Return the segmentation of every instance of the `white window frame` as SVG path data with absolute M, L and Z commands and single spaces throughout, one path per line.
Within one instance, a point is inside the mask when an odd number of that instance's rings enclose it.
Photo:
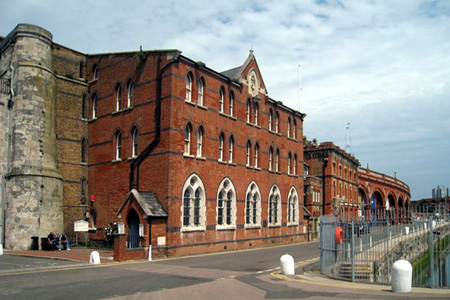
M 133 99 L 134 87 L 134 83 L 131 79 L 128 85 L 128 98 L 127 107 L 132 107 L 133 105 Z
M 227 230 L 236 228 L 236 192 L 233 184 L 231 180 L 227 178 L 222 180 L 217 191 L 217 201 L 216 214 L 217 218 L 216 221 L 218 230 Z M 220 197 L 221 193 L 224 197 L 221 201 Z
M 234 113 L 233 109 L 234 111 L 234 96 L 233 92 L 230 92 L 229 95 L 229 115 L 232 116 L 233 116 Z
M 197 142 L 197 148 L 196 153 L 197 157 L 202 157 L 203 138 L 204 133 L 203 128 L 202 126 L 199 126 L 197 130 L 196 136 Z
M 258 186 L 253 180 L 247 188 L 245 199 L 245 223 L 244 228 L 257 228 L 261 227 L 261 194 Z
M 225 92 L 223 87 L 221 87 L 219 93 L 219 111 L 220 113 L 224 113 L 224 106 Z
M 122 139 L 121 135 L 122 135 L 120 131 L 117 131 L 115 135 L 116 144 L 115 151 L 115 160 L 121 160 L 122 152 Z
M 259 163 L 258 159 L 259 161 L 259 147 L 258 143 L 255 143 L 254 152 L 254 167 L 257 168 L 258 168 Z
M 191 73 L 188 73 L 186 77 L 186 101 L 191 102 L 192 92 L 192 77 Z
M 251 158 L 251 142 L 249 141 L 247 142 L 246 153 L 246 166 L 250 166 Z
M 92 102 L 92 119 L 96 119 L 97 115 L 97 105 L 98 97 L 96 93 L 93 95 Z
M 191 135 L 192 127 L 189 122 L 188 124 L 185 125 L 184 132 L 184 155 L 190 155 L 191 145 Z
M 234 148 L 234 137 L 231 135 L 229 138 L 229 153 L 228 162 L 231 163 L 233 162 Z
M 281 194 L 279 189 L 277 185 L 273 185 L 270 190 L 268 201 L 268 223 L 269 227 L 274 226 L 280 226 L 281 224 Z
M 116 111 L 120 111 L 122 103 L 122 89 L 121 85 L 117 85 L 116 90 Z
M 203 78 L 200 78 L 198 85 L 198 105 L 203 106 L 204 92 L 204 83 Z
M 224 155 L 224 135 L 225 134 L 221 133 L 219 135 L 219 154 L 218 159 L 219 161 L 223 161 Z
M 202 231 L 206 229 L 205 223 L 206 219 L 206 205 L 205 188 L 203 183 L 200 177 L 195 174 L 191 174 L 185 182 L 183 186 L 182 193 L 181 218 L 180 220 L 181 224 L 181 232 L 198 231 Z M 185 200 L 186 193 L 188 189 L 192 196 Z M 189 216 L 185 216 L 186 213 L 189 213 Z M 198 201 L 198 205 L 196 205 L 196 201 Z M 186 207 L 186 203 L 190 204 Z
M 299 225 L 299 212 L 298 195 L 297 190 L 293 187 L 292 187 L 289 192 L 288 199 L 287 204 L 288 202 L 287 209 L 287 222 L 288 226 Z
M 138 155 L 138 145 L 139 133 L 137 127 L 134 127 L 132 131 L 132 157 L 137 157 Z

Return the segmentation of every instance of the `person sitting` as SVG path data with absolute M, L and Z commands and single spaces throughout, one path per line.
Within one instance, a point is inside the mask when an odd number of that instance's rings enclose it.
M 68 239 L 66 235 L 66 233 L 65 235 L 64 233 L 60 235 L 59 240 L 59 249 L 57 250 L 61 251 L 61 245 L 65 246 L 64 247 L 64 250 L 70 250 L 69 240 Z
M 50 246 L 50 250 L 52 250 L 52 251 L 56 249 L 57 249 L 56 244 L 56 236 L 53 231 L 50 231 L 49 235 L 48 236 L 48 241 Z

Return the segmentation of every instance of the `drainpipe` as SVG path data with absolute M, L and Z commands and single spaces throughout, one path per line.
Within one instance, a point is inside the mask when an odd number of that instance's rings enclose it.
M 328 158 L 325 158 L 323 164 L 323 169 L 322 186 L 322 196 L 323 200 L 322 207 L 322 216 L 326 215 L 325 214 L 325 199 L 326 201 L 325 194 L 325 186 L 326 188 L 325 179 L 325 173 L 326 167 L 328 163 Z
M 0 224 L 1 227 L 0 232 L 0 245 L 4 245 L 5 239 L 5 223 L 6 217 L 5 219 L 6 207 L 6 178 L 7 174 L 9 174 L 11 166 L 11 159 L 12 153 L 11 149 L 12 145 L 12 111 L 14 103 L 14 98 L 15 94 L 14 89 L 14 81 L 15 69 L 12 64 L 10 67 L 11 71 L 10 80 L 10 88 L 11 98 L 8 102 L 8 118 L 7 147 L 6 168 L 4 174 L 2 174 L 2 199 L 1 208 L 2 210 Z
M 181 52 L 177 52 L 171 60 L 161 69 L 161 54 L 162 53 L 158 54 L 157 67 L 157 94 L 155 112 L 155 137 L 150 143 L 138 156 L 130 165 L 129 184 L 129 188 L 130 190 L 134 188 L 138 190 L 139 186 L 139 168 L 142 163 L 159 143 L 161 134 L 161 113 L 162 91 L 162 76 L 163 72 L 169 68 L 172 64 L 178 61 Z M 134 177 L 136 172 L 136 178 Z

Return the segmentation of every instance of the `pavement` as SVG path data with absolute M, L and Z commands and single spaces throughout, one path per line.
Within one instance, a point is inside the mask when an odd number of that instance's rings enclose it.
M 296 264 L 296 275 L 283 275 L 278 268 L 269 273 L 261 274 L 256 278 L 270 285 L 277 284 L 275 285 L 283 286 L 287 289 L 295 289 L 311 295 L 313 299 L 326 299 L 344 296 L 349 299 L 401 299 L 405 298 L 412 299 L 450 299 L 450 289 L 412 288 L 412 293 L 393 293 L 390 286 L 371 284 L 363 284 L 331 279 L 320 274 L 318 262 L 318 258 Z M 121 263 L 113 260 L 113 250 L 107 249 L 99 249 L 74 247 L 70 250 L 54 251 L 16 251 L 4 250 L 4 254 L 8 259 L 8 263 L 1 266 L 0 271 L 0 275 L 19 273 L 28 271 L 52 269 L 57 268 L 67 268 L 73 266 L 86 265 L 90 265 L 90 256 L 93 251 L 98 251 L 102 264 Z M 43 261 L 37 266 L 34 261 L 39 261 Z M 34 260 L 32 265 L 28 260 Z M 330 293 L 335 293 L 334 297 Z

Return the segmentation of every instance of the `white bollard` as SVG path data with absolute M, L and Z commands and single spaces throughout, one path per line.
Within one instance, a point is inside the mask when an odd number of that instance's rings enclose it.
M 93 251 L 92 253 L 91 251 L 90 260 L 90 264 L 98 264 L 102 263 L 100 261 L 100 256 L 98 251 Z
M 412 265 L 408 261 L 404 260 L 398 260 L 393 264 L 392 269 L 392 291 L 395 292 L 407 293 L 412 291 L 411 287 L 412 285 Z
M 3 247 L 1 243 L 0 246 L 0 255 L 3 255 Z
M 295 269 L 294 260 L 292 256 L 288 254 L 284 254 L 286 255 L 281 256 L 280 261 L 281 266 L 281 270 L 284 275 L 295 275 Z
M 148 261 L 152 261 L 152 247 L 150 244 L 149 248 L 149 252 Z
M 409 233 L 409 227 L 405 227 L 405 234 L 408 235 Z

